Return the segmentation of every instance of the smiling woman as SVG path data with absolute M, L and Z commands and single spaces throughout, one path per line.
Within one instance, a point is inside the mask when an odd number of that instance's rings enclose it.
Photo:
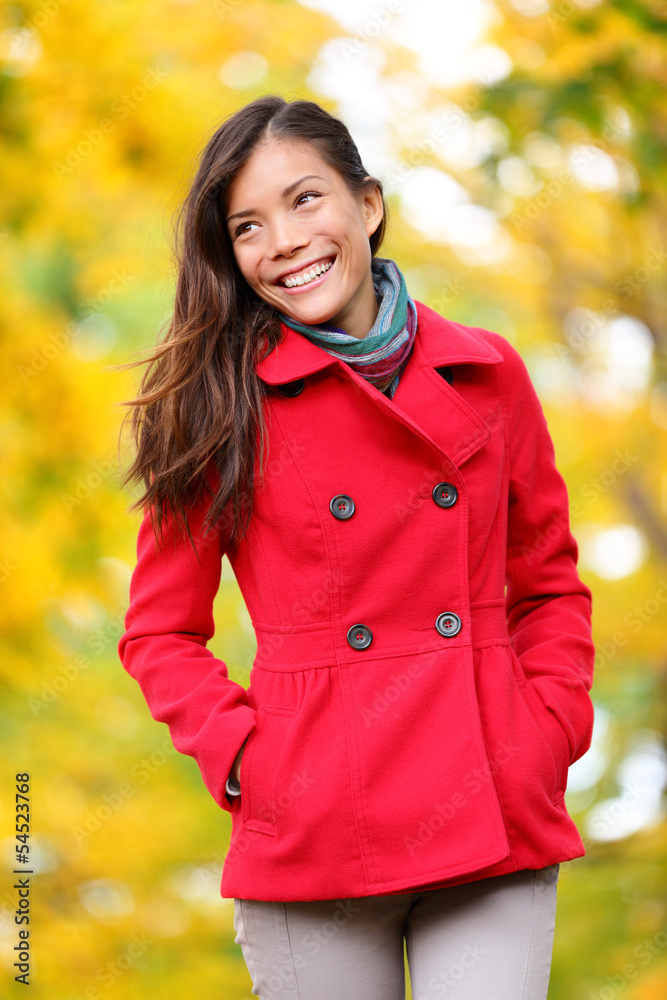
M 282 139 L 268 139 L 257 148 L 227 188 L 225 202 L 229 212 L 227 220 L 238 267 L 255 294 L 302 323 L 312 325 L 328 322 L 361 339 L 367 334 L 376 319 L 379 308 L 372 285 L 370 237 L 378 227 L 385 212 L 379 187 L 372 183 L 356 192 L 350 191 L 339 171 L 327 164 L 312 144 Z M 241 208 L 252 201 L 254 209 Z
M 544 1000 L 548 988 L 560 862 L 586 853 L 564 801 L 568 767 L 589 748 L 592 731 L 591 593 L 576 574 L 577 546 L 569 528 L 568 499 L 540 403 L 519 353 L 499 333 L 451 322 L 411 297 L 397 263 L 378 256 L 387 220 L 381 181 L 366 172 L 346 125 L 314 103 L 269 96 L 250 103 L 222 123 L 208 143 L 184 208 L 174 315 L 165 340 L 155 351 L 132 407 L 138 457 L 126 477 L 144 481 L 143 514 L 119 658 L 141 686 L 154 718 L 167 723 L 176 749 L 196 758 L 206 786 L 233 823 L 220 891 L 233 899 L 236 935 L 261 1000 L 341 1000 L 352 997 L 404 1000 L 404 939 L 414 995 L 493 1000 Z M 227 665 L 208 650 L 223 553 L 228 556 L 252 621 L 258 645 L 247 689 L 229 679 Z
M 255 369 L 260 356 L 271 352 L 281 337 L 285 313 L 307 325 L 330 321 L 356 339 L 367 335 L 378 315 L 378 293 L 370 266 L 384 238 L 388 217 L 380 180 L 367 174 L 346 125 L 313 102 L 266 96 L 251 103 L 225 120 L 208 142 L 193 183 L 177 217 L 176 256 L 179 268 L 175 308 L 163 342 L 149 358 L 119 367 L 147 365 L 137 398 L 128 401 L 137 455 L 122 482 L 142 481 L 146 491 L 130 509 L 150 507 L 157 535 L 161 533 L 164 516 L 170 511 L 191 537 L 185 513 L 193 495 L 207 486 L 204 468 L 218 476 L 216 495 L 205 522 L 209 528 L 224 514 L 232 519 L 234 533 L 244 533 L 252 516 L 255 448 L 265 446 L 264 386 Z M 304 287 L 305 277 L 284 280 L 331 259 L 332 267 Z

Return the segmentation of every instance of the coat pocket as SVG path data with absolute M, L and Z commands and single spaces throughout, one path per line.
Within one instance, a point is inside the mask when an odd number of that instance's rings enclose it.
M 246 742 L 240 765 L 241 806 L 243 825 L 255 831 L 276 836 L 276 799 L 285 739 L 295 713 L 294 707 L 261 705 L 257 710 L 255 727 Z
M 510 644 L 508 648 L 516 683 L 524 702 L 534 719 L 543 741 L 546 745 L 553 761 L 556 783 L 553 798 L 560 798 L 566 789 L 570 755 L 570 748 L 567 734 L 559 719 L 551 709 L 545 705 L 539 693 L 531 684 L 524 673 L 518 655 Z

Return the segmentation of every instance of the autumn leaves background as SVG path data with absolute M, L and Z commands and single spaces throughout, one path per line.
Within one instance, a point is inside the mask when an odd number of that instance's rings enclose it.
M 568 489 L 582 576 L 594 592 L 596 733 L 591 751 L 571 768 L 567 802 L 587 844 L 587 856 L 563 866 L 550 999 L 576 996 L 649 1000 L 664 995 L 667 967 L 665 764 L 665 620 L 667 611 L 666 326 L 667 10 L 658 0 L 450 2 L 242 0 L 84 3 L 43 0 L 5 6 L 0 16 L 0 261 L 0 334 L 3 348 L 1 593 L 3 810 L 9 809 L 15 771 L 32 773 L 33 997 L 176 997 L 196 988 L 200 997 L 249 997 L 251 984 L 233 933 L 231 904 L 218 894 L 230 825 L 203 787 L 195 762 L 174 752 L 166 728 L 151 720 L 139 691 L 117 660 L 138 522 L 125 511 L 134 496 L 118 487 L 119 464 L 128 462 L 127 441 L 117 447 L 123 400 L 133 395 L 137 373 L 111 370 L 154 344 L 171 308 L 175 274 L 169 248 L 171 221 L 207 137 L 226 114 L 262 93 L 314 98 L 345 119 L 370 170 L 383 178 L 392 220 L 383 254 L 398 259 L 412 295 L 453 319 L 501 332 L 521 350 L 540 394 Z M 225 559 L 212 649 L 246 685 L 254 653 L 253 633 L 231 569 Z M 13 995 L 12 828 L 6 822 L 2 926 L 3 995 Z

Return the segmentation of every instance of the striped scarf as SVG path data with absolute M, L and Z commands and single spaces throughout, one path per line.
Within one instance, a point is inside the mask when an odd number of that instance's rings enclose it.
M 403 275 L 391 259 L 373 257 L 371 264 L 373 286 L 380 302 L 378 316 L 369 331 L 362 340 L 328 323 L 313 325 L 303 324 L 281 313 L 280 318 L 287 326 L 304 335 L 333 356 L 343 361 L 381 391 L 393 397 L 412 349 L 417 327 L 417 314 L 415 305 L 407 290 Z

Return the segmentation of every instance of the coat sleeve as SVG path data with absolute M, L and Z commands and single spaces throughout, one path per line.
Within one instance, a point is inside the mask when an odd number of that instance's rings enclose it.
M 521 355 L 510 345 L 505 345 L 506 395 L 509 461 L 510 465 L 506 573 L 506 611 L 511 642 L 527 681 L 548 711 L 555 715 L 568 738 L 570 764 L 583 755 L 590 746 L 593 724 L 593 706 L 589 693 L 593 682 L 594 646 L 591 633 L 592 592 L 577 575 L 578 545 L 570 530 L 567 487 L 555 464 L 555 451 L 542 407 Z
M 225 786 L 236 754 L 255 725 L 255 709 L 249 705 L 246 689 L 229 678 L 226 664 L 205 647 L 214 634 L 213 602 L 220 583 L 222 558 L 230 535 L 215 526 L 207 536 L 201 532 L 207 506 L 201 500 L 188 511 L 188 521 L 198 550 L 196 555 L 187 537 L 176 531 L 171 515 L 167 516 L 158 550 L 148 511 L 143 516 L 137 538 L 137 562 L 130 581 L 130 601 L 118 650 L 123 667 L 139 684 L 154 720 L 167 723 L 175 749 L 195 758 L 205 784 L 219 806 L 231 812 L 236 807 L 237 799 L 227 794 Z

